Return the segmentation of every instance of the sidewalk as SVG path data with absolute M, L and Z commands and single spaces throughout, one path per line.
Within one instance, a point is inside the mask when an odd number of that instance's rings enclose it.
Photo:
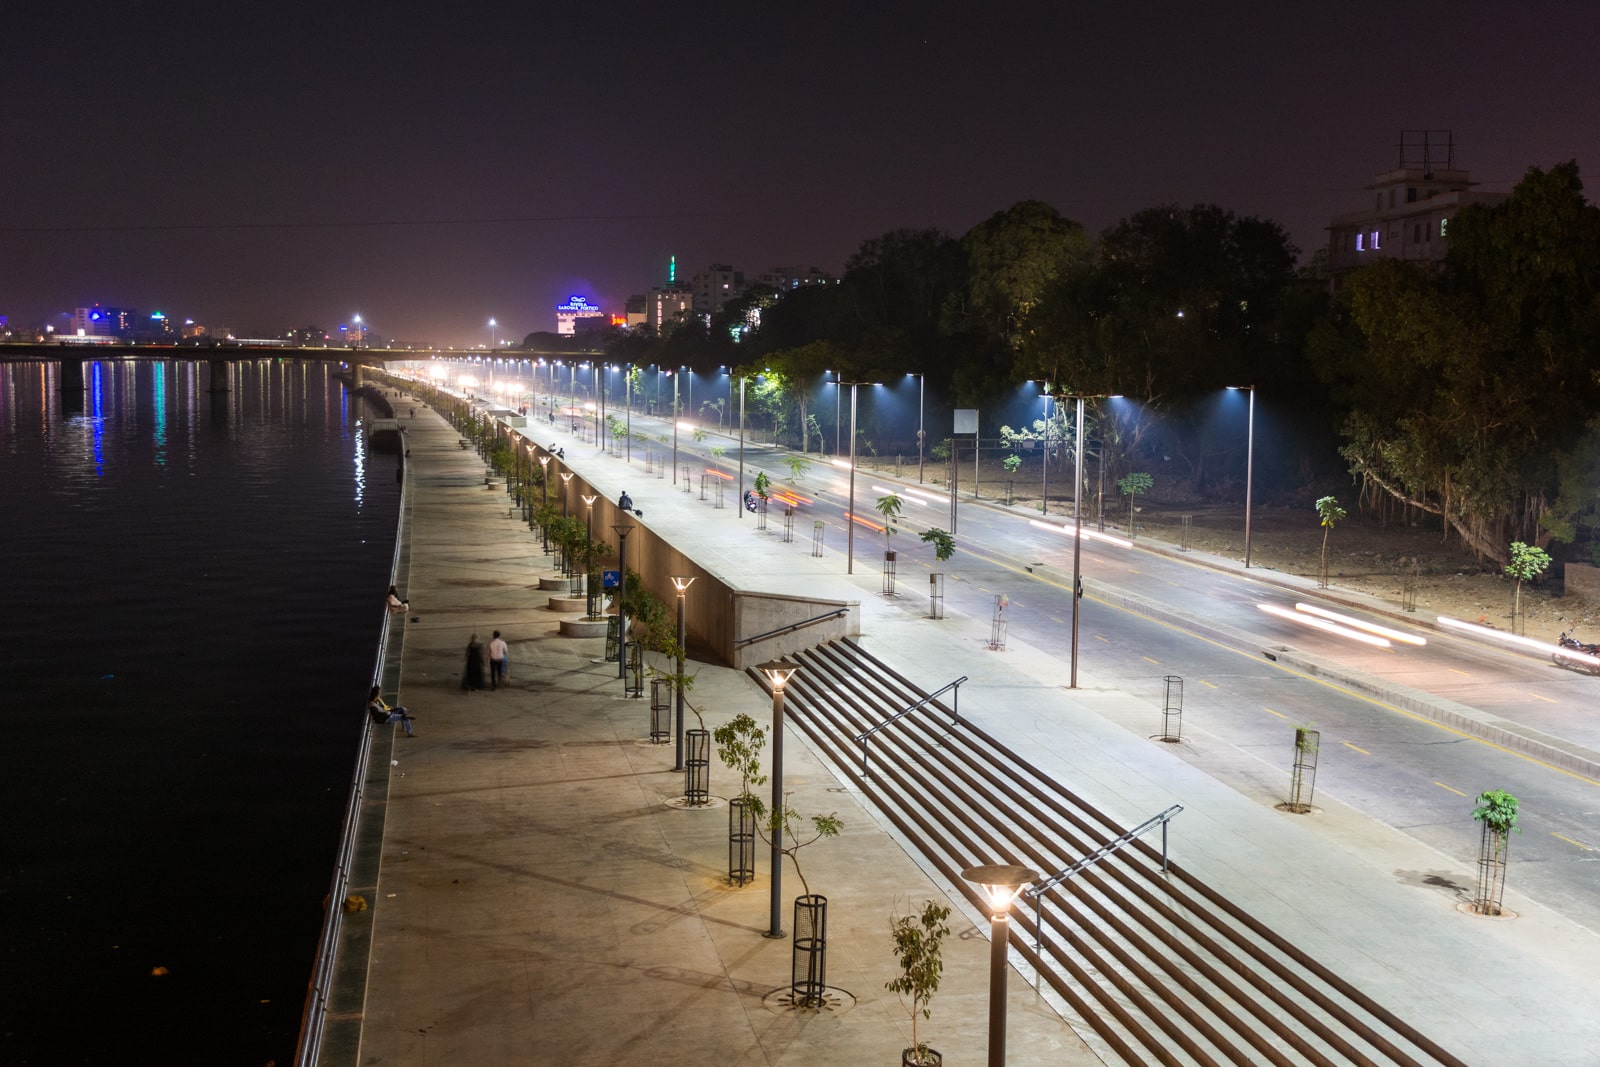
M 809 881 L 830 898 L 829 980 L 838 1002 L 820 1014 L 785 1011 L 771 995 L 789 980 L 789 941 L 767 941 L 766 857 L 752 886 L 725 886 L 726 807 L 686 812 L 665 803 L 682 789 L 669 748 L 648 745 L 645 702 L 623 699 L 613 664 L 596 664 L 601 641 L 561 639 L 536 579 L 550 571 L 524 526 L 508 517 L 504 490 L 484 490 L 481 462 L 432 414 L 413 423 L 412 622 L 405 641 L 400 699 L 419 715 L 417 739 L 396 738 L 361 1053 L 361 1063 L 613 1063 L 620 1054 L 662 1063 L 894 1063 L 909 1040 L 908 1018 L 882 984 L 891 977 L 889 912 L 943 895 L 938 886 L 790 730 L 784 778 L 802 812 L 838 811 L 846 833 L 801 853 Z M 1487 1064 L 1581 1063 L 1600 1042 L 1600 984 L 1589 965 L 1600 939 L 1509 891 L 1515 922 L 1492 922 L 1456 911 L 1457 887 L 1473 883 L 1471 857 L 1446 857 L 1331 802 L 1316 819 L 1294 819 L 1193 767 L 1119 722 L 1153 721 L 1155 712 L 1117 690 L 1062 691 L 1057 663 L 1014 641 L 1005 657 L 983 653 L 988 621 L 957 617 L 932 626 L 915 608 L 876 596 L 876 572 L 850 583 L 862 612 L 863 646 L 912 678 L 940 684 L 966 672 L 961 711 L 1130 826 L 1175 801 L 1187 809 L 1173 825 L 1173 857 L 1466 1061 Z M 987 925 L 957 900 L 944 982 L 922 1034 L 954 1064 L 983 1062 L 987 1013 Z M 1016 972 L 1009 981 L 1011 1062 L 1099 1063 L 1094 1054 Z M 771 542 L 679 495 L 660 493 L 644 520 L 660 531 L 680 527 L 731 572 L 760 551 L 773 570 Z M 459 691 L 460 663 L 468 634 L 499 629 L 511 640 L 512 689 L 495 693 Z M 743 675 L 701 666 L 692 696 L 713 727 L 742 710 L 764 720 L 770 703 Z M 566 440 L 569 461 L 612 497 L 640 474 Z M 713 759 L 712 794 L 731 792 L 727 772 Z M 1240 752 L 1238 780 L 1261 774 L 1260 762 Z M 785 545 L 782 560 L 807 558 L 804 546 Z M 800 891 L 791 867 L 784 895 Z
M 485 491 L 479 457 L 457 448 L 455 432 L 431 416 L 412 423 L 413 505 L 410 600 L 417 616 L 406 635 L 399 697 L 418 717 L 415 739 L 395 738 L 360 1058 L 362 1064 L 786 1064 L 895 1063 L 910 1040 L 909 1017 L 882 985 L 894 976 L 888 925 L 891 911 L 945 896 L 791 733 L 784 780 L 799 811 L 840 814 L 845 832 L 800 854 L 811 886 L 829 897 L 828 1010 L 797 1012 L 779 1002 L 789 980 L 790 941 L 766 939 L 769 888 L 765 850 L 758 857 L 756 882 L 738 889 L 726 885 L 727 806 L 720 798 L 706 811 L 671 806 L 683 776 L 672 771 L 673 747 L 648 744 L 648 700 L 626 700 L 613 663 L 597 664 L 602 640 L 561 638 L 536 579 L 550 572 L 525 526 L 508 517 L 504 490 Z M 944 982 L 921 1033 L 953 1063 L 981 1063 L 986 1050 L 988 957 L 986 931 L 955 911 Z M 1018 974 L 1009 982 L 1009 1050 L 1015 1062 L 1100 1063 Z M 742 711 L 767 721 L 770 700 L 742 673 L 702 665 L 690 698 L 715 726 Z M 467 636 L 498 630 L 510 641 L 511 687 L 499 691 L 464 693 L 458 686 Z M 711 792 L 725 796 L 737 785 L 713 758 Z M 785 899 L 802 891 L 791 865 L 784 878 Z

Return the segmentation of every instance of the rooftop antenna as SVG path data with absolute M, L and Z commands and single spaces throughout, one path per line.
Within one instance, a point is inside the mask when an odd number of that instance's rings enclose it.
M 1440 165 L 1446 170 L 1454 170 L 1453 130 L 1401 130 L 1398 167 L 1402 169 L 1421 168 L 1426 178 L 1432 178 L 1435 169 Z

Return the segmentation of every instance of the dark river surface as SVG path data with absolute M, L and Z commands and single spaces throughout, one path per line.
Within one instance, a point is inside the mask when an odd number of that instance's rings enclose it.
M 11 1064 L 291 1064 L 384 612 L 400 497 L 394 455 L 368 456 L 358 427 L 362 404 L 321 363 L 261 360 L 228 364 L 228 392 L 212 393 L 209 365 L 191 362 L 84 362 L 81 383 L 58 363 L 0 364 L 0 787 L 4 830 L 0 837 L 0 1062 Z

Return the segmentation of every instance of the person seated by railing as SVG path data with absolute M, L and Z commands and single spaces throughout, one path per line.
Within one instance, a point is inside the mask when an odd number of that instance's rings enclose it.
M 403 614 L 409 610 L 409 602 L 399 595 L 396 585 L 391 585 L 386 596 L 387 609 L 392 613 Z
M 379 686 L 373 686 L 370 692 L 367 710 L 375 725 L 390 725 L 400 722 L 407 737 L 415 737 L 412 723 L 415 718 L 404 706 L 388 706 L 381 697 L 381 690 Z

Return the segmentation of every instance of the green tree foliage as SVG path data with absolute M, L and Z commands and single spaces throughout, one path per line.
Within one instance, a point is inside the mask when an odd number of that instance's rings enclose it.
M 749 714 L 742 713 L 716 730 L 711 735 L 718 746 L 718 756 L 726 766 L 740 775 L 741 781 L 740 794 L 759 822 L 764 816 L 764 805 L 752 794 L 751 789 L 765 784 L 769 779 L 762 769 L 760 760 L 767 733 Z
M 896 531 L 895 525 L 903 507 L 903 500 L 899 495 L 891 493 L 881 497 L 875 502 L 875 508 L 883 518 L 884 522 L 885 544 L 886 552 L 890 547 L 890 538 Z
M 1146 472 L 1132 472 L 1119 479 L 1117 484 L 1120 491 L 1128 497 L 1128 529 L 1130 538 L 1136 535 L 1136 530 L 1134 517 L 1136 496 L 1141 493 L 1147 493 L 1153 488 L 1154 478 Z
M 1509 547 L 1509 560 L 1504 569 L 1506 575 L 1515 581 L 1513 620 L 1520 618 L 1520 594 L 1523 583 L 1537 578 L 1550 565 L 1551 557 L 1543 550 L 1516 540 Z
M 920 535 L 921 540 L 932 545 L 934 549 L 936 560 L 942 562 L 949 560 L 953 555 L 955 548 L 954 538 L 950 533 L 939 528 L 929 528 Z
M 1311 354 L 1331 385 L 1335 402 L 1346 408 L 1344 453 L 1366 494 L 1382 493 L 1436 515 L 1480 556 L 1507 563 L 1507 545 L 1514 536 L 1532 542 L 1576 521 L 1584 500 L 1561 493 L 1560 459 L 1580 448 L 1585 425 L 1600 408 L 1600 387 L 1593 374 L 1593 338 L 1600 333 L 1600 210 L 1585 202 L 1575 162 L 1544 171 L 1532 168 L 1502 205 L 1465 207 L 1449 224 L 1449 252 L 1442 272 L 1386 260 L 1354 273 L 1343 288 L 1336 319 L 1317 332 Z M 1538 522 L 1551 496 L 1576 510 L 1551 516 L 1542 532 Z
M 951 908 L 928 899 L 920 914 L 892 916 L 890 928 L 900 975 L 885 984 L 887 990 L 897 993 L 904 1005 L 909 1000 L 914 1060 L 920 1064 L 928 1062 L 927 1043 L 918 1039 L 918 1017 L 926 1020 L 931 1017 L 930 1001 L 939 988 L 942 975 L 942 944 L 951 932 L 947 924 Z
M 1321 548 L 1320 573 L 1323 577 L 1322 585 L 1326 586 L 1327 562 L 1327 549 L 1329 534 L 1336 524 L 1347 517 L 1347 510 L 1340 505 L 1332 495 L 1319 498 L 1315 503 L 1320 525 L 1324 531 Z

